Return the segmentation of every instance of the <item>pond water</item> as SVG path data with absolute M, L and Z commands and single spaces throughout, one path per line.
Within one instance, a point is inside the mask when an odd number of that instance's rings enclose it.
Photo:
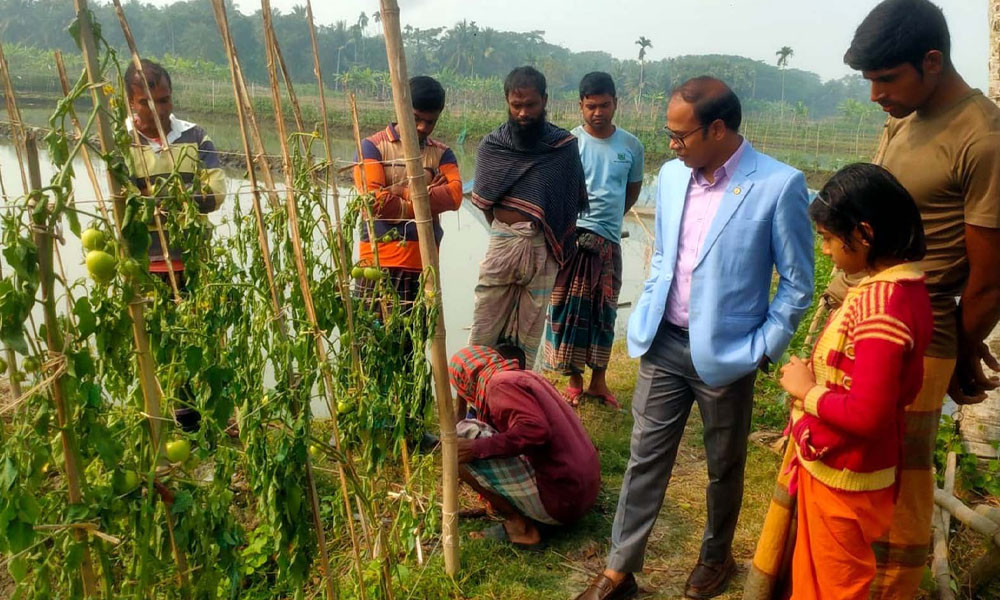
M 483 214 L 466 199 L 459 211 L 441 215 L 441 223 L 445 233 L 440 253 L 447 346 L 449 355 L 465 345 L 472 320 L 474 290 L 479 264 L 488 245 L 488 231 Z M 623 240 L 622 255 L 624 270 L 617 329 L 622 336 L 633 303 L 637 298 L 648 270 L 652 240 L 646 232 L 653 227 L 652 218 L 643 217 L 643 222 L 630 215 L 625 221 L 624 230 L 628 236 Z M 251 200 L 249 183 L 238 172 L 230 171 L 228 183 L 230 194 L 225 205 L 210 216 L 220 236 L 230 235 L 229 225 L 222 222 L 224 216 L 231 215 L 234 202 L 240 202 L 244 214 L 249 213 Z M 3 205 L 13 201 L 21 194 L 21 182 L 16 155 L 10 143 L 1 143 L 0 148 L 0 175 L 11 198 L 3 200 Z M 66 227 L 65 231 L 66 245 L 61 250 L 68 279 L 72 281 L 87 276 L 80 243 Z M 81 209 L 97 212 L 93 191 L 86 177 L 82 161 L 78 159 L 75 168 L 77 175 L 77 203 Z M 469 180 L 474 172 L 474 151 L 458 151 L 461 172 Z M 345 162 L 354 159 L 354 143 L 350 140 L 338 140 L 334 148 L 337 157 Z M 47 182 L 54 170 L 43 150 L 42 159 L 42 180 Z M 202 121 L 214 140 L 229 133 L 221 126 L 213 130 L 210 123 Z M 325 408 L 317 405 L 314 409 L 318 415 L 326 414 Z M 99 169 L 99 179 L 104 183 L 103 170 Z M 221 147 L 233 147 L 229 142 L 221 142 Z M 646 189 L 645 197 L 653 191 Z M 5 263 L 4 271 L 9 272 Z

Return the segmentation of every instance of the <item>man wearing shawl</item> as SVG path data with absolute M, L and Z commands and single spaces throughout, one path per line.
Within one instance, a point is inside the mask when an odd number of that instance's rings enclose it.
M 515 344 L 524 350 L 529 368 L 533 366 L 543 331 L 549 300 L 558 269 L 566 261 L 566 248 L 572 239 L 578 214 L 588 207 L 585 180 L 576 138 L 569 132 L 545 121 L 545 108 L 547 100 L 545 77 L 533 67 L 516 68 L 507 76 L 504 86 L 509 115 L 509 120 L 485 137 L 480 145 L 472 200 L 485 214 L 491 226 L 489 247 L 482 262 L 475 294 L 475 308 L 469 344 L 494 346 L 501 340 Z
M 457 392 L 460 414 L 464 416 L 467 404 L 475 409 L 477 419 L 466 419 L 458 423 L 458 455 L 461 479 L 482 495 L 505 521 L 501 525 L 484 533 L 489 537 L 509 541 L 521 547 L 535 547 L 542 541 L 536 524 L 563 525 L 576 521 L 593 506 L 600 487 L 600 467 L 596 450 L 578 418 L 551 383 L 538 374 L 522 370 L 517 359 L 507 359 L 496 350 L 483 346 L 470 346 L 456 353 L 449 363 L 450 382 Z

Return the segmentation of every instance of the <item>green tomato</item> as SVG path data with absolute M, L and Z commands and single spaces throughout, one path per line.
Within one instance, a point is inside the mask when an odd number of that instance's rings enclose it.
M 10 377 L 11 381 L 19 383 L 26 381 L 26 376 L 22 371 L 18 371 L 11 374 Z
M 309 446 L 308 451 L 309 455 L 314 459 L 319 459 L 322 455 L 322 450 L 318 446 L 313 444 Z
M 354 266 L 351 271 L 351 277 L 355 279 L 359 279 L 363 277 L 365 271 L 362 267 L 358 266 Z
M 121 272 L 126 278 L 133 279 L 139 278 L 142 274 L 142 267 L 135 259 L 129 258 L 122 263 L 121 268 Z
M 337 402 L 337 414 L 342 415 L 347 414 L 354 410 L 354 404 L 346 400 L 342 400 Z
M 224 257 L 227 253 L 225 248 L 218 246 L 213 249 L 213 253 L 215 257 L 219 258 Z
M 178 439 L 167 443 L 166 446 L 166 455 L 168 460 L 174 463 L 186 461 L 190 456 L 191 450 L 191 445 L 189 441 L 185 439 Z
M 105 244 L 105 238 L 104 233 L 97 229 L 93 228 L 88 228 L 82 232 L 81 239 L 83 247 L 88 251 L 99 250 L 103 249 Z
M 112 482 L 115 492 L 120 495 L 126 494 L 136 489 L 139 485 L 139 475 L 133 470 L 127 470 L 116 471 L 112 478 Z
M 376 281 L 382 278 L 382 272 L 378 269 L 374 267 L 366 267 L 363 271 L 363 275 L 366 280 Z
M 88 253 L 86 259 L 87 268 L 92 278 L 99 283 L 109 283 L 114 277 L 117 264 L 116 260 L 112 255 L 100 250 L 93 250 Z
M 22 362 L 22 367 L 24 371 L 29 372 L 36 372 L 40 368 L 40 364 L 37 358 L 31 357 L 26 357 Z

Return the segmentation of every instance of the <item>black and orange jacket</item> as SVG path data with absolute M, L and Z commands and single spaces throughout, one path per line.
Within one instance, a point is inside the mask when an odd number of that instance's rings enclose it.
M 412 204 L 409 198 L 409 190 L 402 144 L 394 123 L 384 129 L 362 140 L 362 164 L 354 167 L 355 185 L 361 193 L 373 192 L 375 196 L 374 208 L 375 234 L 379 239 L 394 231 L 393 240 L 376 242 L 381 267 L 420 271 L 422 267 Z M 444 234 L 437 217 L 440 213 L 459 209 L 462 201 L 462 184 L 455 154 L 447 145 L 428 137 L 422 147 L 423 166 L 428 175 L 428 190 L 436 241 L 439 245 Z M 363 227 L 360 245 L 360 259 L 363 264 L 373 264 L 372 249 L 367 230 Z

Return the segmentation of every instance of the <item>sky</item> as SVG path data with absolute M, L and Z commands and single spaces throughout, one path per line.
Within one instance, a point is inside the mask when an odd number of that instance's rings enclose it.
M 818 73 L 824 79 L 838 78 L 852 72 L 841 60 L 857 25 L 877 2 L 871 0 L 443 0 L 399 0 L 402 24 L 421 28 L 448 26 L 464 19 L 500 30 L 519 31 L 544 30 L 546 40 L 576 51 L 603 50 L 619 58 L 636 58 L 638 49 L 634 42 L 641 34 L 654 42 L 646 57 L 653 60 L 689 54 L 736 54 L 774 64 L 776 49 L 788 45 L 795 51 L 788 66 Z M 950 27 L 955 65 L 971 85 L 985 90 L 988 79 L 988 0 L 935 0 L 944 11 Z M 354 24 L 362 10 L 369 15 L 378 10 L 379 0 L 312 0 L 317 22 L 328 24 L 342 19 Z M 259 10 L 259 0 L 234 0 L 244 14 Z M 270 0 L 273 7 L 285 12 L 305 0 Z M 157 4 L 168 4 L 171 0 L 153 0 Z

